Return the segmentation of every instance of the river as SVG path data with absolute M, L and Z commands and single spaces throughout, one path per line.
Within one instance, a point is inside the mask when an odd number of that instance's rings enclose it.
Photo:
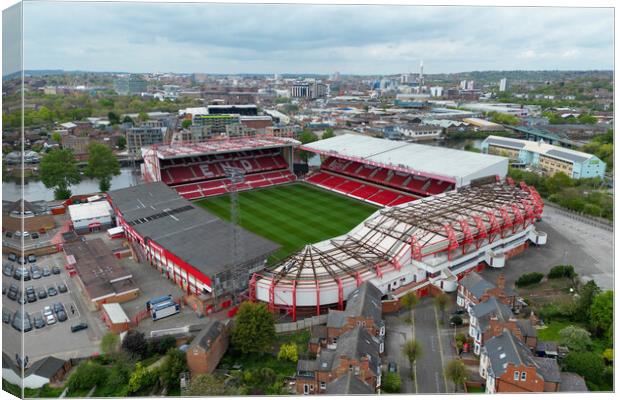
M 24 189 L 23 197 L 28 201 L 45 200 L 49 201 L 54 199 L 53 190 L 47 189 L 39 179 L 27 179 Z M 132 173 L 132 168 L 125 167 L 121 169 L 121 174 L 113 178 L 111 182 L 111 189 L 118 189 L 134 185 L 141 182 L 141 178 L 139 173 Z M 479 149 L 482 139 L 452 139 L 445 141 L 422 142 L 421 144 L 426 144 L 434 146 L 440 146 L 457 149 L 464 149 L 468 143 Z M 20 185 L 14 181 L 2 182 L 2 199 L 12 201 L 18 200 L 23 196 L 20 192 Z M 73 194 L 84 194 L 98 192 L 98 182 L 90 179 L 85 179 L 77 185 L 72 186 L 71 190 Z M 309 165 L 314 166 L 320 165 L 320 156 L 314 155 L 308 161 Z

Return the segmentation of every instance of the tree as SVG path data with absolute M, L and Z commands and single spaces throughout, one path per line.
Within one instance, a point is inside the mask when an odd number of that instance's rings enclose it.
M 455 325 L 456 326 L 461 326 L 463 323 L 463 318 L 458 315 L 453 315 L 450 319 L 450 323 Z
M 153 386 L 157 381 L 158 376 L 157 369 L 152 369 L 150 370 L 146 367 L 140 362 L 137 362 L 134 370 L 129 379 L 128 385 L 128 389 L 129 393 L 135 393 L 137 392 Z
M 165 335 L 160 337 L 154 337 L 147 340 L 148 349 L 148 353 L 166 354 L 169 350 L 176 347 L 176 340 L 174 336 L 170 335 Z
M 537 272 L 530 272 L 532 273 L 527 273 L 520 276 L 514 284 L 518 287 L 524 287 L 539 283 L 544 277 L 544 274 Z
M 182 122 L 182 128 L 184 129 L 188 129 L 192 124 L 192 120 L 188 119 L 184 119 Z
M 566 174 L 562 172 L 558 172 L 546 179 L 546 185 L 548 190 L 551 194 L 559 192 L 562 189 L 567 188 L 573 186 L 573 180 Z
M 399 374 L 395 372 L 388 372 L 383 378 L 382 382 L 382 386 L 383 390 L 387 393 L 400 393 L 401 387 L 401 379 Z
M 110 188 L 110 181 L 113 175 L 114 176 L 120 175 L 120 166 L 118 161 L 110 149 L 110 148 L 103 144 L 94 141 L 89 147 L 89 158 L 85 173 L 88 177 L 99 180 L 99 188 L 101 192 L 107 192 Z
M 594 299 L 599 292 L 600 294 L 600 289 L 592 279 L 580 288 L 579 293 L 579 298 L 577 302 L 576 315 L 580 321 L 588 323 L 590 320 L 590 313 L 592 304 Z
M 298 139 L 300 140 L 302 144 L 305 144 L 313 142 L 318 140 L 318 136 L 308 129 L 304 129 L 299 135 Z M 302 150 L 299 151 L 299 156 L 302 161 L 307 163 L 310 153 L 306 151 Z
M 612 341 L 613 339 L 612 331 L 613 323 L 613 291 L 609 290 L 598 294 L 594 297 L 590 310 L 590 325 L 594 331 L 596 336 L 600 336 L 605 335 L 608 340 Z
M 139 121 L 144 122 L 148 121 L 149 120 L 149 116 L 148 115 L 146 112 L 140 112 L 138 116 Z
M 56 148 L 49 152 L 41 159 L 40 166 L 40 176 L 41 180 L 46 187 L 54 189 L 55 199 L 60 200 L 65 199 L 71 196 L 70 186 L 79 183 L 81 179 L 73 152 L 68 149 L 60 149 Z
M 120 340 L 119 336 L 113 332 L 108 332 L 101 338 L 100 348 L 102 353 L 108 355 L 114 353 L 118 350 L 118 347 Z
M 239 387 L 232 385 L 227 385 L 223 379 L 211 374 L 203 374 L 192 377 L 187 389 L 183 394 L 187 396 L 216 396 L 239 395 Z
M 421 345 L 415 340 L 408 340 L 403 346 L 403 352 L 407 358 L 410 364 L 411 372 L 413 378 L 414 375 L 414 367 L 416 360 L 421 354 Z
M 573 351 L 568 354 L 562 363 L 565 370 L 570 372 L 574 372 L 584 377 L 590 389 L 591 384 L 597 385 L 601 383 L 605 367 L 604 361 L 601 355 L 593 352 L 577 352 Z
M 547 275 L 548 279 L 568 278 L 573 278 L 577 275 L 574 271 L 574 267 L 571 265 L 557 265 L 552 268 Z
M 59 144 L 62 142 L 62 136 L 60 132 L 56 132 L 52 133 L 51 137 L 53 141 Z
M 148 347 L 143 333 L 136 331 L 129 331 L 126 335 L 122 342 L 122 349 L 134 356 L 143 357 L 147 354 Z
M 267 308 L 265 304 L 261 303 L 244 302 L 241 305 L 235 317 L 235 322 L 231 337 L 231 341 L 235 349 L 243 353 L 264 353 L 270 351 L 275 337 L 275 323 L 273 315 Z
M 133 125 L 134 121 L 133 122 L 132 118 L 127 115 L 123 118 L 122 123 L 129 123 Z
M 334 132 L 332 128 L 328 128 L 323 132 L 322 137 L 322 139 L 327 139 L 335 136 Z
M 444 371 L 447 378 L 453 382 L 455 386 L 455 394 L 458 387 L 463 385 L 467 379 L 467 371 L 465 366 L 462 361 L 457 359 L 452 359 L 446 366 Z
M 185 353 L 175 348 L 170 348 L 167 352 L 164 360 L 159 369 L 159 374 L 162 384 L 169 389 L 178 388 L 180 383 L 179 380 L 179 375 L 183 372 L 187 370 L 187 365 Z
M 108 377 L 108 369 L 101 365 L 90 361 L 86 361 L 81 363 L 70 377 L 68 383 L 68 387 L 69 391 L 82 390 L 89 390 L 93 387 L 106 381 Z
M 582 352 L 588 350 L 592 346 L 592 342 L 590 337 L 590 333 L 586 330 L 582 328 L 571 325 L 566 327 L 559 331 L 560 340 L 561 344 L 566 345 L 571 351 Z
M 282 344 L 279 351 L 277 356 L 278 360 L 286 360 L 291 361 L 296 363 L 298 360 L 298 353 L 297 346 L 294 342 L 289 344 Z
M 440 309 L 441 314 L 441 318 L 443 322 L 445 309 L 448 304 L 449 300 L 448 296 L 443 292 L 434 297 L 436 298 L 434 300 L 435 306 Z
M 115 113 L 111 111 L 108 114 L 108 119 L 111 125 L 118 125 L 120 122 L 120 117 Z
M 411 311 L 419 302 L 419 297 L 413 292 L 408 292 L 400 298 L 400 303 L 406 310 Z
M 119 136 L 117 140 L 117 145 L 120 150 L 124 150 L 126 147 L 126 145 L 127 141 L 125 136 Z

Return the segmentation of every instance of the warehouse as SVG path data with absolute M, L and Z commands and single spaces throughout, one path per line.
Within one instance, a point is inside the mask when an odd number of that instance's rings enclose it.
M 96 201 L 87 203 L 73 204 L 68 207 L 69 213 L 73 227 L 76 233 L 81 234 L 92 232 L 97 232 L 108 229 L 113 226 L 112 213 L 112 209 L 107 201 Z
M 456 290 L 457 282 L 465 273 L 483 265 L 503 269 L 507 258 L 524 250 L 530 242 L 541 245 L 546 243 L 546 233 L 536 231 L 533 223 L 542 215 L 543 203 L 535 189 L 524 184 L 516 185 L 509 180 L 470 186 L 453 191 L 378 210 L 347 234 L 304 247 L 301 251 L 278 264 L 253 275 L 250 284 L 250 297 L 269 304 L 270 309 L 284 311 L 295 319 L 299 312 L 319 314 L 330 308 L 343 309 L 345 298 L 365 281 L 370 281 L 384 294 L 390 294 L 397 298 L 410 291 L 416 291 L 422 295 L 431 284 L 440 289 L 449 292 Z
M 216 296 L 248 285 L 249 274 L 264 267 L 267 257 L 280 247 L 274 243 L 238 227 L 240 250 L 237 261 L 238 269 L 233 268 L 233 229 L 231 224 L 211 214 L 180 196 L 163 182 L 153 182 L 108 192 L 108 198 L 115 211 L 118 225 L 122 226 L 139 260 L 148 262 L 190 294 L 212 293 L 215 288 Z

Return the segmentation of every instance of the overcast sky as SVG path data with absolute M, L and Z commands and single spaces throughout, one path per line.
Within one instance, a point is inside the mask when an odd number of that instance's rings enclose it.
M 49 69 L 145 72 L 266 73 L 321 73 L 386 74 L 418 71 L 421 58 L 427 73 L 458 72 L 477 70 L 613 69 L 613 9 L 378 6 L 245 5 L 120 3 L 24 3 L 24 65 L 26 69 Z

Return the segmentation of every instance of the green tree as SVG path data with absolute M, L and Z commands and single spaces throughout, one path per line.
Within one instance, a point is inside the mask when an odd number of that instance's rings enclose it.
M 401 379 L 399 374 L 395 372 L 387 372 L 382 380 L 382 389 L 387 393 L 400 393 L 401 389 L 401 383 L 402 385 Z
M 318 140 L 318 136 L 308 129 L 304 129 L 299 135 L 298 139 L 300 140 L 302 144 L 305 144 L 313 142 Z M 299 150 L 299 156 L 302 161 L 306 163 L 307 163 L 311 153 L 308 152 L 303 150 Z
M 192 124 L 192 120 L 188 119 L 184 119 L 182 122 L 182 128 L 184 129 L 188 129 Z
M 324 139 L 326 139 L 331 138 L 335 136 L 334 132 L 332 128 L 327 128 L 323 133 L 321 138 Z
M 123 150 L 127 147 L 126 146 L 127 141 L 125 136 L 119 136 L 117 140 L 117 145 L 119 149 L 119 150 Z
M 546 179 L 546 185 L 548 190 L 551 194 L 559 192 L 562 189 L 572 186 L 573 180 L 566 174 L 562 172 L 558 172 Z
M 275 337 L 275 323 L 273 314 L 267 308 L 265 304 L 261 303 L 244 302 L 241 305 L 235 317 L 235 322 L 231 337 L 231 341 L 235 349 L 243 353 L 264 353 L 271 350 Z
M 435 296 L 434 300 L 435 306 L 439 309 L 441 313 L 441 318 L 443 322 L 445 310 L 447 306 L 449 301 L 449 297 L 444 293 L 443 292 Z
M 62 136 L 60 132 L 53 132 L 51 136 L 52 140 L 59 144 L 62 142 Z
M 148 348 L 146 340 L 142 332 L 134 331 L 132 330 L 127 333 L 122 342 L 122 349 L 128 353 L 133 356 L 142 357 L 146 356 Z
M 180 373 L 187 371 L 187 365 L 185 353 L 175 348 L 170 348 L 167 353 L 164 360 L 159 369 L 159 374 L 162 384 L 169 389 L 173 389 L 178 388 L 180 383 L 179 379 Z
M 110 148 L 103 144 L 94 141 L 89 147 L 89 158 L 85 173 L 88 177 L 99 180 L 99 188 L 101 192 L 107 192 L 110 188 L 110 181 L 113 176 L 120 175 L 120 165 Z
M 600 293 L 600 289 L 592 279 L 580 288 L 579 293 L 579 297 L 577 301 L 576 314 L 580 321 L 587 323 L 590 321 L 590 313 L 592 304 L 596 295 Z
M 408 292 L 400 298 L 400 304 L 408 311 L 410 311 L 416 307 L 420 300 L 418 296 L 413 292 Z
M 586 330 L 582 328 L 571 325 L 566 327 L 559 331 L 560 343 L 567 346 L 571 351 L 582 352 L 590 349 L 592 345 L 592 341 L 590 337 L 590 333 Z
M 70 392 L 78 390 L 89 390 L 93 387 L 107 381 L 109 370 L 103 366 L 92 361 L 86 361 L 81 363 L 71 375 L 68 381 L 68 388 Z
M 594 298 L 590 310 L 590 324 L 596 335 L 596 336 L 600 336 L 604 335 L 610 342 L 613 341 L 613 305 L 614 307 L 613 291 L 609 290 L 598 294 Z
M 282 344 L 279 351 L 277 356 L 278 360 L 286 360 L 291 361 L 296 363 L 298 360 L 298 351 L 297 346 L 294 342 L 289 344 Z
M 448 379 L 454 383 L 455 387 L 455 394 L 458 387 L 463 386 L 467 379 L 467 371 L 465 365 L 462 361 L 457 359 L 452 359 L 446 366 L 444 370 L 445 374 Z
M 139 121 L 141 122 L 145 122 L 149 120 L 149 117 L 147 113 L 145 112 L 140 112 L 138 116 Z
M 412 378 L 414 377 L 414 369 L 415 363 L 417 359 L 421 354 L 421 347 L 420 343 L 415 340 L 409 340 L 404 343 L 403 348 L 403 352 L 409 362 L 411 370 Z
M 203 374 L 192 377 L 187 389 L 183 394 L 187 396 L 221 396 L 236 395 L 240 394 L 238 386 L 232 385 L 227 385 L 224 379 L 211 374 Z
M 129 123 L 133 125 L 134 121 L 133 122 L 132 118 L 127 115 L 123 118 L 122 123 Z
M 55 198 L 59 200 L 65 199 L 71 196 L 70 186 L 79 183 L 81 179 L 73 152 L 68 149 L 60 149 L 56 148 L 47 153 L 41 160 L 40 165 L 40 176 L 41 180 L 46 187 L 54 190 Z
M 146 367 L 140 362 L 137 362 L 135 366 L 134 370 L 129 379 L 128 385 L 128 389 L 129 393 L 135 393 L 144 390 L 153 386 L 157 382 L 158 374 L 157 369 L 152 369 L 150 370 Z
M 111 111 L 108 114 L 108 119 L 111 125 L 116 125 L 120 124 L 120 117 L 115 113 Z
M 120 339 L 118 335 L 113 332 L 108 332 L 101 338 L 100 348 L 102 353 L 108 355 L 116 352 L 119 348 Z
M 601 355 L 593 352 L 583 352 L 571 351 L 562 362 L 563 369 L 567 371 L 576 373 L 584 377 L 590 389 L 597 389 L 598 385 L 602 383 L 605 369 L 604 361 Z

